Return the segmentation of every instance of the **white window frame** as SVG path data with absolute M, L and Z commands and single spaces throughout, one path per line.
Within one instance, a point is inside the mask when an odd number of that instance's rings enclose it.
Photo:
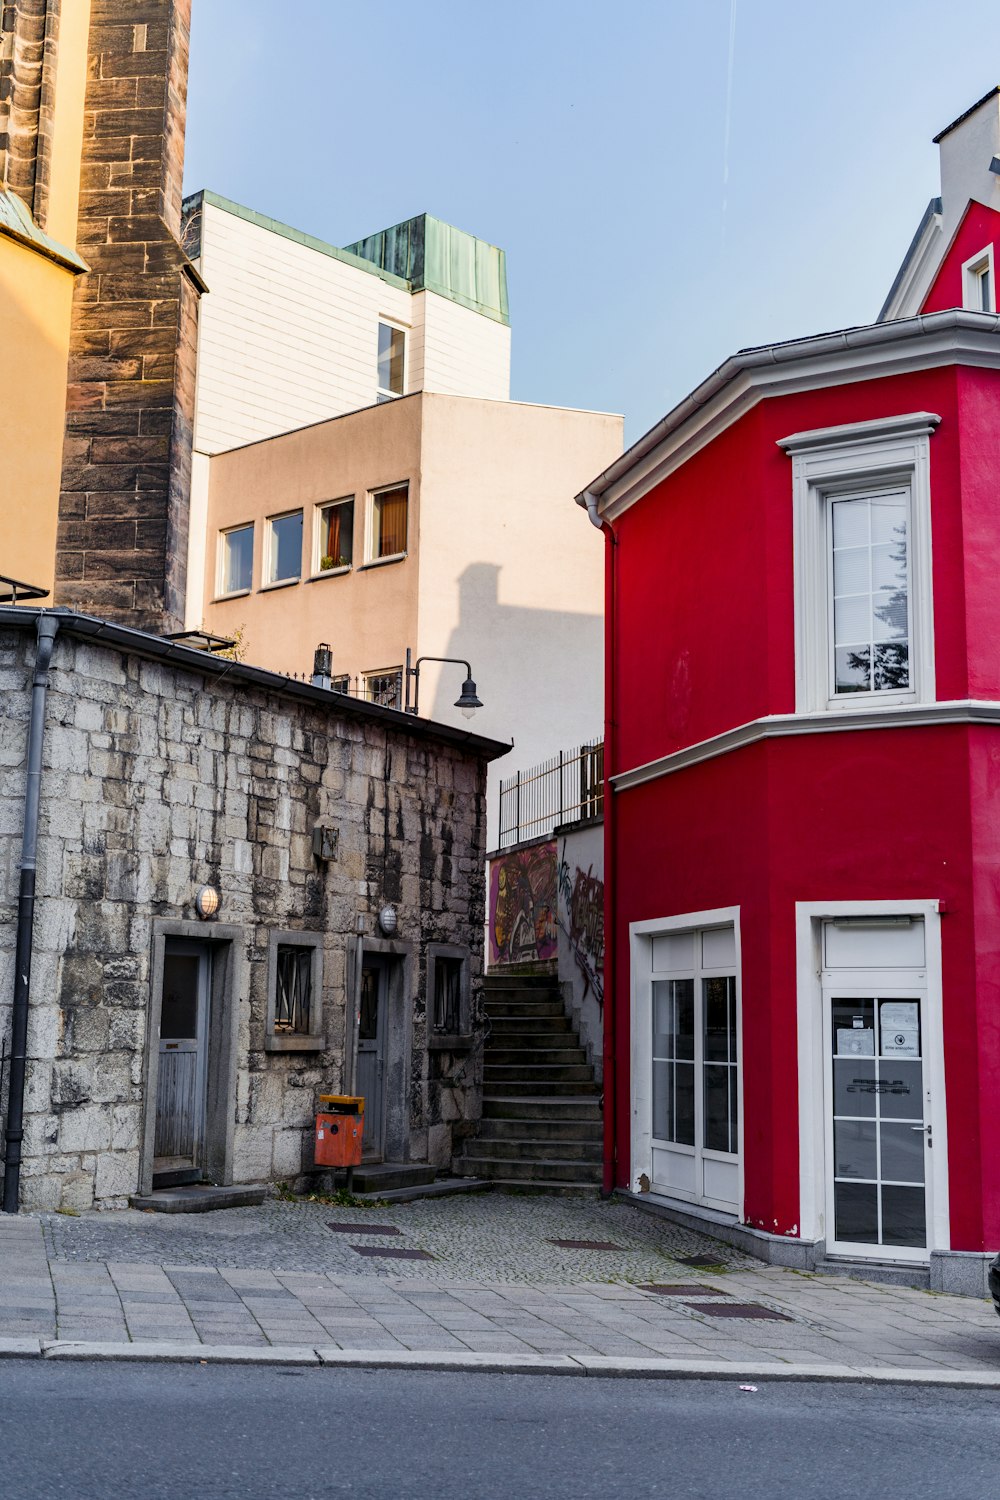
M 632 1115 L 630 1185 L 632 1192 L 647 1192 L 652 1178 L 652 1124 L 651 1007 L 652 939 L 657 936 L 732 926 L 735 940 L 736 1012 L 737 1029 L 737 1175 L 737 1212 L 713 1199 L 671 1187 L 668 1198 L 723 1213 L 737 1222 L 743 1222 L 745 1197 L 744 1054 L 742 1007 L 742 959 L 740 907 L 733 906 L 630 923 L 631 1033 L 630 1065 Z M 697 1159 L 704 1158 L 733 1162 L 733 1155 L 711 1151 L 699 1146 L 697 1127 L 695 1147 L 679 1148 L 685 1155 L 689 1150 Z
M 395 319 L 379 314 L 376 336 L 376 386 L 378 402 L 383 403 L 399 399 L 408 393 L 410 329 Z M 378 329 L 383 325 L 403 335 L 402 383 L 402 391 L 394 392 L 379 384 L 378 357 Z
M 303 539 L 305 534 L 305 515 L 303 506 L 297 506 L 266 517 L 263 556 L 261 590 L 280 588 L 301 582 L 303 575 L 302 555 L 300 550 L 298 573 L 282 578 L 270 579 L 271 563 L 275 543 L 274 532 L 274 523 L 290 517 L 298 515 L 302 517 Z
M 366 501 L 364 567 L 376 567 L 405 559 L 408 554 L 411 534 L 410 529 L 411 489 L 409 479 L 403 479 L 367 492 Z M 380 496 L 405 488 L 407 497 L 407 514 L 406 525 L 407 545 L 403 551 L 381 556 L 374 554 L 374 526 L 375 502 Z
M 238 532 L 248 530 L 255 534 L 255 521 L 249 521 L 222 528 L 219 533 L 216 579 L 216 597 L 221 599 L 241 597 L 251 592 L 253 587 L 254 556 L 257 536 L 253 535 L 251 551 L 250 583 L 244 588 L 229 591 L 225 587 L 226 540 L 229 535 Z
M 879 711 L 896 705 L 935 702 L 935 684 L 930 489 L 930 438 L 941 418 L 933 413 L 918 413 L 797 433 L 777 442 L 792 459 L 796 713 Z M 835 694 L 832 672 L 832 604 L 830 574 L 830 499 L 869 494 L 889 489 L 906 489 L 909 497 L 909 593 L 910 685 L 908 689 Z
M 926 1002 L 925 1061 L 933 1108 L 927 1119 L 933 1130 L 931 1216 L 927 1226 L 927 1248 L 921 1259 L 928 1259 L 932 1250 L 950 1250 L 948 1146 L 944 1051 L 942 961 L 939 900 L 796 902 L 797 1024 L 799 1123 L 799 1235 L 806 1240 L 827 1241 L 826 1229 L 827 1159 L 826 1030 L 822 982 L 823 958 L 821 949 L 823 921 L 834 918 L 917 916 L 924 921 L 925 961 L 923 970 Z M 871 1246 L 871 1259 L 891 1259 L 885 1246 Z
M 962 279 L 963 308 L 970 311 L 996 313 L 996 286 L 994 272 L 993 246 L 991 242 L 988 246 L 964 262 L 961 269 Z M 985 310 L 982 306 L 982 294 L 981 279 L 984 272 L 989 274 L 989 305 Z
M 328 577 L 347 573 L 351 571 L 354 565 L 354 514 L 352 510 L 352 558 L 350 562 L 327 569 L 321 568 L 321 560 L 323 555 L 321 543 L 322 517 L 324 511 L 335 506 L 350 505 L 356 508 L 356 495 L 350 494 L 316 502 L 313 514 L 312 567 L 312 577 Z

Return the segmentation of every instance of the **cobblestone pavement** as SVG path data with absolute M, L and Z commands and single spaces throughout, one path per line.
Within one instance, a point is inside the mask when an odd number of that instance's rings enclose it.
M 105 1342 L 175 1340 L 230 1345 L 313 1345 L 346 1349 L 714 1359 L 800 1365 L 1000 1371 L 1000 1322 L 987 1302 L 768 1267 L 703 1236 L 616 1201 L 497 1193 L 363 1209 L 272 1200 L 259 1207 L 183 1217 L 129 1212 L 0 1218 L 0 1336 Z M 587 1241 L 587 1246 L 556 1246 L 554 1240 Z

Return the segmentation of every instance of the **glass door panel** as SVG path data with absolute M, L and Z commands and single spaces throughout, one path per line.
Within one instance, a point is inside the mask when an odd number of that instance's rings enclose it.
M 923 1064 L 921 1056 L 921 1001 L 919 996 L 900 998 L 842 996 L 828 995 L 831 1040 L 832 1184 L 834 1240 L 841 1244 L 869 1244 L 920 1249 L 926 1247 L 926 1151 L 930 1148 L 924 1121 Z

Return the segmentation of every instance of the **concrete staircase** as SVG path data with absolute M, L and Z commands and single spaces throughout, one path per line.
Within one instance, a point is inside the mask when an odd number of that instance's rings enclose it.
M 543 1188 L 550 1191 L 593 1188 L 601 1183 L 603 1130 L 599 1088 L 578 1037 L 566 1015 L 557 981 L 547 976 L 488 976 L 485 981 L 486 1008 L 492 1028 L 485 1048 L 483 1116 L 478 1134 L 469 1140 L 452 1166 L 456 1174 L 489 1180 L 501 1186 Z

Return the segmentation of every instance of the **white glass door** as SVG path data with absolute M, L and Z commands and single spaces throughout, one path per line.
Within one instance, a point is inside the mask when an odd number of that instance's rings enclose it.
M 651 1188 L 735 1213 L 739 1206 L 738 1011 L 733 927 L 674 933 L 652 938 L 652 971 L 650 979 L 651 1063 Z
M 892 984 L 902 976 L 851 974 L 852 984 L 839 983 L 828 975 L 823 994 L 827 1066 L 826 1103 L 828 1251 L 882 1259 L 925 1260 L 927 1256 L 933 1140 L 925 1051 L 926 991 Z

